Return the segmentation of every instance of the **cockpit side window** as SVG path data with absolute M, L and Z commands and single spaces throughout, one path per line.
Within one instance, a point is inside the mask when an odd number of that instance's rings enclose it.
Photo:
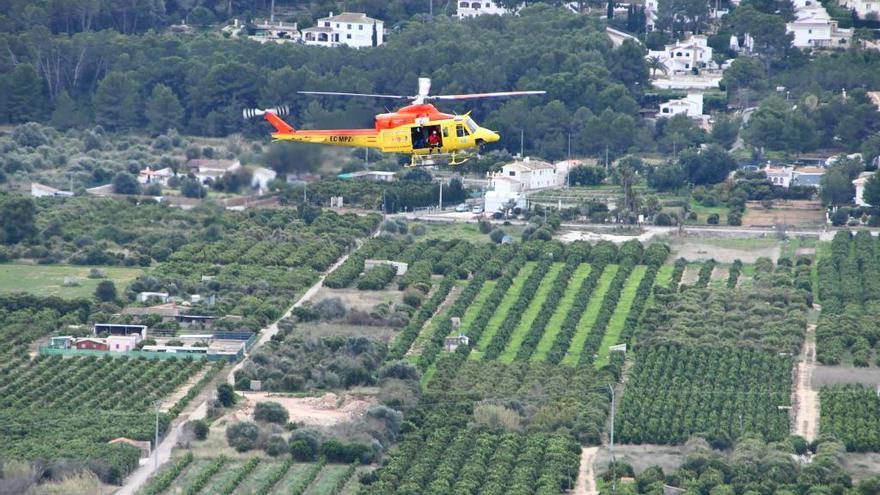
M 465 122 L 470 134 L 475 134 L 478 128 L 477 124 L 470 118 L 468 118 Z
M 466 135 L 464 126 L 460 124 L 456 125 L 456 132 L 458 137 L 465 137 Z

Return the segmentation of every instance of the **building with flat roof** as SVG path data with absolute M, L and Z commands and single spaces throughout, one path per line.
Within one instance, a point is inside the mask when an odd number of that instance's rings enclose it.
M 378 46 L 384 44 L 384 24 L 382 20 L 370 18 L 364 13 L 345 12 L 335 15 L 331 11 L 329 16 L 317 20 L 316 26 L 302 29 L 302 41 L 307 45 L 333 47 L 344 45 L 355 48 L 366 48 Z

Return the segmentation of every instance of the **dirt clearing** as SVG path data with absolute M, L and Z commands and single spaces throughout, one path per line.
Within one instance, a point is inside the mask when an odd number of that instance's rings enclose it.
M 390 284 L 388 289 L 384 290 L 362 290 L 347 288 L 349 289 L 333 289 L 326 287 L 321 287 L 311 300 L 314 303 L 328 298 L 339 297 L 347 309 L 355 309 L 368 312 L 374 308 L 377 304 L 386 303 L 398 304 L 402 301 L 403 293 L 404 292 L 397 290 L 396 280 Z
M 327 393 L 320 397 L 292 397 L 264 392 L 242 392 L 238 394 L 244 398 L 241 408 L 234 414 L 238 420 L 252 420 L 254 408 L 258 402 L 277 402 L 287 409 L 291 422 L 303 423 L 309 426 L 331 426 L 359 419 L 373 403 L 360 396 L 349 394 L 338 396 L 333 393 Z
M 822 226 L 825 221 L 825 214 L 819 202 L 813 201 L 793 200 L 795 201 L 774 201 L 772 208 L 767 209 L 759 202 L 748 202 L 742 224 L 743 227 L 772 227 L 778 224 L 784 224 L 790 227 Z
M 759 257 L 767 257 L 775 261 L 779 257 L 781 249 L 779 242 L 772 238 L 699 238 L 683 237 L 669 243 L 673 258 L 682 257 L 689 261 L 702 261 L 713 259 L 720 263 L 731 264 L 734 260 L 739 259 L 744 263 L 754 263 Z

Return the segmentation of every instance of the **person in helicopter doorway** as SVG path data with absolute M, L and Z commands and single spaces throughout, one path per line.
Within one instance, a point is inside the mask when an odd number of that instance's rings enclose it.
M 429 153 L 433 153 L 436 147 L 439 152 L 440 142 L 440 137 L 438 132 L 435 128 L 428 137 L 428 144 L 430 148 Z

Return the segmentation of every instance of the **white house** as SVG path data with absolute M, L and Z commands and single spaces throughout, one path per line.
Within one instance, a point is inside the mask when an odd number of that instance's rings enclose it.
M 645 0 L 645 10 L 646 32 L 654 31 L 656 23 L 658 16 L 658 0 Z
M 702 118 L 703 112 L 703 94 L 699 93 L 691 93 L 684 98 L 668 101 L 660 104 L 659 117 L 672 117 L 676 115 L 683 114 L 691 118 Z
M 527 206 L 525 200 L 528 193 L 535 191 L 564 185 L 567 173 L 570 167 L 570 162 L 560 162 L 559 166 L 526 157 L 522 160 L 504 165 L 501 171 L 487 174 L 488 180 L 488 189 L 485 195 L 484 211 L 491 212 L 502 210 L 511 200 L 520 208 Z
M 240 161 L 234 160 L 193 159 L 186 163 L 187 170 L 193 175 L 202 183 L 206 182 L 209 178 L 211 180 L 216 180 L 225 174 L 233 172 L 241 167 Z
M 857 179 L 853 180 L 852 183 L 855 188 L 855 192 L 854 201 L 857 206 L 873 206 L 865 202 L 863 197 L 865 185 L 866 181 L 875 173 L 869 172 L 862 172 Z
M 167 187 L 169 179 L 173 177 L 174 173 L 171 169 L 167 167 L 157 170 L 153 170 L 148 167 L 140 171 L 137 179 L 140 184 L 151 184 L 156 183 Z
M 664 50 L 650 51 L 646 57 L 658 57 L 667 68 L 667 76 L 678 74 L 691 74 L 695 70 L 714 69 L 716 65 L 712 62 L 713 52 L 712 47 L 708 46 L 708 38 L 703 35 L 694 35 L 688 39 L 665 46 Z
M 364 48 L 378 46 L 384 43 L 384 21 L 371 18 L 365 14 L 346 12 L 336 15 L 331 12 L 328 17 L 318 19 L 316 26 L 302 30 L 302 40 L 307 45 L 332 47 L 344 45 L 356 48 Z M 375 44 L 373 39 L 375 35 Z
M 137 301 L 142 303 L 153 299 L 157 299 L 163 303 L 168 302 L 169 297 L 169 293 L 165 292 L 140 292 L 137 296 Z
M 36 198 L 43 197 L 73 197 L 74 193 L 70 191 L 62 191 L 42 184 L 31 182 L 31 196 Z
M 614 48 L 616 48 L 622 45 L 624 41 L 629 40 L 633 41 L 640 45 L 642 44 L 640 40 L 636 37 L 627 33 L 618 30 L 611 27 L 606 27 L 606 33 L 611 41 Z
M 140 335 L 135 333 L 130 335 L 111 335 L 106 338 L 106 342 L 110 352 L 126 352 L 136 350 L 137 343 L 141 340 Z
M 768 164 L 763 170 L 773 185 L 788 188 L 794 178 L 794 167 L 774 167 Z
M 840 7 L 841 6 L 854 11 L 859 18 L 864 19 L 877 20 L 880 15 L 880 0 L 839 0 Z
M 798 0 L 795 4 L 795 20 L 786 24 L 786 32 L 793 34 L 792 46 L 799 48 L 846 48 L 850 45 L 854 30 L 838 28 L 837 21 L 832 20 L 825 8 L 816 0 Z
M 503 15 L 509 13 L 508 9 L 505 8 L 499 4 L 496 0 L 486 1 L 479 0 L 481 1 L 462 0 L 457 3 L 457 17 L 460 19 L 479 16 L 482 15 Z
M 252 187 L 260 189 L 267 189 L 269 182 L 275 179 L 277 175 L 275 171 L 264 167 L 254 167 L 252 170 Z

